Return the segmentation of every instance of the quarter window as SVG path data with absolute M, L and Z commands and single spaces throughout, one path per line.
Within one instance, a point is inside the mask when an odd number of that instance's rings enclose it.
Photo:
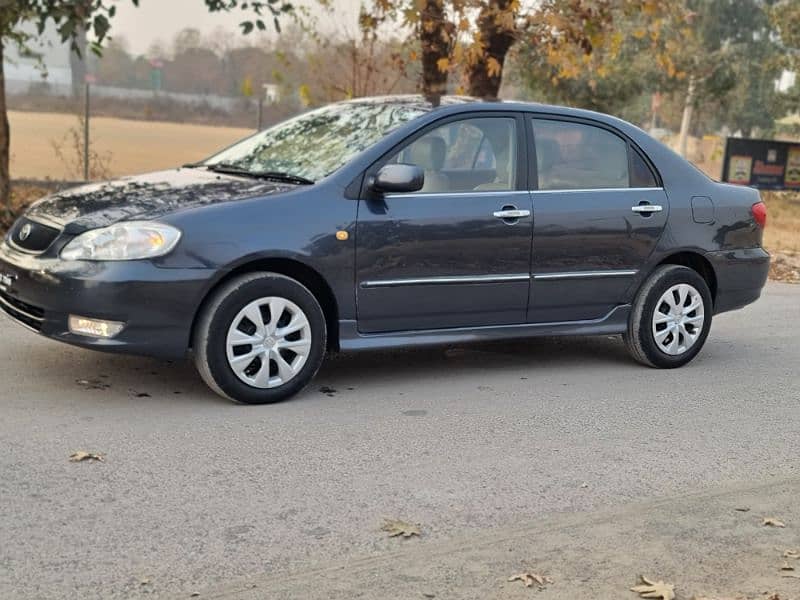
M 414 164 L 422 168 L 425 175 L 424 186 L 421 191 L 431 193 L 463 192 L 468 191 L 512 190 L 516 188 L 517 156 L 517 136 L 515 119 L 503 117 L 488 117 L 461 120 L 449 123 L 434 129 L 412 142 L 387 162 L 394 163 Z
M 533 119 L 533 125 L 537 160 L 538 190 L 560 190 L 618 188 L 628 188 L 633 179 L 645 177 L 641 167 L 650 171 L 639 156 L 640 165 L 632 165 L 636 177 L 632 178 L 629 166 L 627 142 L 619 136 L 603 128 L 581 123 L 540 119 Z M 648 185 L 636 185 L 636 187 L 651 187 Z
M 652 188 L 659 186 L 652 171 L 638 151 L 631 149 L 631 187 L 638 188 Z

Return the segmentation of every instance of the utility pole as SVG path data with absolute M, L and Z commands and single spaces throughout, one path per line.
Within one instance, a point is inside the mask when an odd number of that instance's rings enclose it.
M 89 163 L 90 125 L 90 82 L 87 77 L 84 88 L 84 123 L 83 158 L 83 175 L 84 181 L 89 181 Z

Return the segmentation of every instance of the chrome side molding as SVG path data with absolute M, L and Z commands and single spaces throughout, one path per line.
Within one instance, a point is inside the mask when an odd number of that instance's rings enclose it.
M 595 278 L 620 277 L 629 277 L 634 276 L 639 272 L 636 270 L 608 270 L 606 271 L 585 271 L 569 272 L 547 273 L 537 274 L 533 275 L 534 280 L 559 280 L 572 279 Z
M 403 286 L 426 285 L 476 284 L 499 283 L 519 281 L 529 281 L 530 274 L 508 274 L 504 275 L 462 276 L 399 279 L 389 280 L 367 281 L 361 282 L 360 287 L 365 288 L 396 287 Z

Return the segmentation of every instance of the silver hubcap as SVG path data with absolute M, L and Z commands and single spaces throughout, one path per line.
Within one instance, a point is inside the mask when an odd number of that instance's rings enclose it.
M 665 353 L 671 355 L 679 355 L 685 353 L 694 345 L 703 329 L 704 317 L 704 303 L 701 295 L 693 286 L 686 284 L 677 284 L 668 289 L 661 297 L 657 303 L 652 322 L 652 331 L 657 346 Z
M 240 311 L 233 320 L 228 332 L 226 346 L 229 365 L 240 380 L 253 387 L 264 389 L 274 388 L 285 384 L 296 376 L 307 361 L 311 347 L 311 329 L 307 317 L 299 307 L 288 299 L 277 297 L 266 297 L 251 302 Z

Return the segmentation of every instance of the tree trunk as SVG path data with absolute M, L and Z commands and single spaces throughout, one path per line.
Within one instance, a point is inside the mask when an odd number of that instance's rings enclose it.
M 422 79 L 422 94 L 437 107 L 447 89 L 448 71 L 439 69 L 439 59 L 449 59 L 450 48 L 443 0 L 425 0 L 425 5 L 420 15 L 419 34 L 421 45 Z
M 695 97 L 696 81 L 694 76 L 692 75 L 689 80 L 682 118 L 679 137 L 679 153 L 686 159 L 688 148 L 688 136 L 691 125 Z
M 71 75 L 72 93 L 73 97 L 77 99 L 82 97 L 85 82 L 87 73 L 87 39 L 85 27 L 78 27 L 76 34 L 75 41 L 78 51 L 70 48 L 69 52 Z
M 480 37 L 484 47 L 484 51 L 479 59 L 466 67 L 469 95 L 484 99 L 497 99 L 502 81 L 503 66 L 508 52 L 515 40 L 515 30 L 507 28 L 509 23 L 513 23 L 513 19 L 505 18 L 511 9 L 513 0 L 491 0 L 483 4 L 478 17 L 477 24 Z
M 4 207 L 5 211 L 9 216 L 11 215 L 10 194 L 10 173 L 9 169 L 10 155 L 10 130 L 7 112 L 5 83 L 4 66 L 4 50 L 2 39 L 0 39 L 0 204 Z

